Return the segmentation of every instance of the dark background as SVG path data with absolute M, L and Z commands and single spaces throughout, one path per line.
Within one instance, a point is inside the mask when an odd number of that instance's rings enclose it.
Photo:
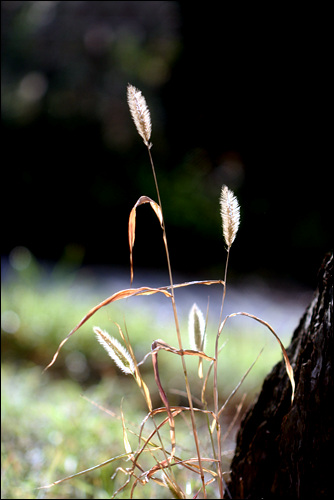
M 64 257 L 87 264 L 128 265 L 127 223 L 130 210 L 141 194 L 156 198 L 147 151 L 132 122 L 126 101 L 126 87 L 129 82 L 138 87 L 146 98 L 152 117 L 152 149 L 161 193 L 173 269 L 198 277 L 217 278 L 223 274 L 225 255 L 218 201 L 222 184 L 226 183 L 237 194 L 241 207 L 241 225 L 231 253 L 230 270 L 234 274 L 255 273 L 265 277 L 289 278 L 314 286 L 317 272 L 324 255 L 332 246 L 331 211 L 332 185 L 328 147 L 328 78 L 329 56 L 327 51 L 326 12 L 293 8 L 235 6 L 234 10 L 224 4 L 189 2 L 2 2 L 2 222 L 1 255 L 6 256 L 17 245 L 27 246 L 38 259 L 56 261 Z M 135 267 L 166 268 L 159 224 L 148 206 L 138 208 L 135 253 Z

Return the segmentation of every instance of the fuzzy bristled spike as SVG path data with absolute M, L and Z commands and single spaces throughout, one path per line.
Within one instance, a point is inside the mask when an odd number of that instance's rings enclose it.
M 127 92 L 127 98 L 130 111 L 138 132 L 143 139 L 146 146 L 150 148 L 151 146 L 150 142 L 151 132 L 151 122 L 150 113 L 145 100 L 140 90 L 128 83 Z
M 128 351 L 124 347 L 116 338 L 110 337 L 108 333 L 104 331 L 97 327 L 94 327 L 93 330 L 96 335 L 97 339 L 120 369 L 126 374 L 135 374 L 135 368 L 134 363 Z
M 188 324 L 188 328 L 190 344 L 192 349 L 200 351 L 203 351 L 206 338 L 205 335 L 205 320 L 203 315 L 201 311 L 195 303 L 194 303 L 190 311 L 189 315 Z
M 226 244 L 229 250 L 236 236 L 238 229 L 240 221 L 240 207 L 237 199 L 232 190 L 231 190 L 225 185 L 223 185 L 221 191 L 220 201 L 222 222 L 223 234 Z

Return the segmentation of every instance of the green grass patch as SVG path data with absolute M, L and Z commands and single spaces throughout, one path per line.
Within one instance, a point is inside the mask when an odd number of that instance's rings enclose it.
M 112 494 L 113 486 L 110 476 L 114 467 L 108 466 L 73 480 L 64 483 L 49 490 L 39 490 L 36 488 L 97 464 L 112 457 L 116 450 L 122 449 L 122 429 L 120 421 L 101 411 L 81 397 L 82 390 L 78 384 L 70 380 L 52 381 L 48 375 L 43 375 L 38 367 L 15 368 L 11 365 L 3 364 L 1 372 L 2 382 L 1 398 L 2 472 L 2 498 L 106 498 Z M 94 389 L 94 395 L 100 403 L 108 398 L 108 393 L 100 387 Z

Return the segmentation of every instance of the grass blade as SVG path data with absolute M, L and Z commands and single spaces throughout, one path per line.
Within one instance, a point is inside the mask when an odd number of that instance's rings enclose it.
M 163 218 L 161 209 L 159 205 L 147 196 L 141 196 L 136 203 L 132 209 L 130 213 L 128 225 L 128 234 L 130 253 L 130 273 L 131 275 L 130 282 L 132 285 L 133 279 L 133 249 L 135 240 L 136 218 L 136 211 L 137 207 L 145 203 L 149 203 L 156 214 L 159 220 L 161 226 L 163 229 Z
M 121 409 L 121 414 L 123 433 L 123 437 L 124 447 L 126 452 L 131 459 L 133 455 L 133 454 L 131 446 L 128 439 L 127 434 L 125 423 L 124 416 L 122 408 Z
M 149 295 L 157 293 L 163 293 L 166 297 L 171 297 L 171 294 L 166 290 L 157 288 L 143 287 L 132 289 L 127 289 L 117 292 L 103 301 L 99 304 L 91 309 L 82 319 L 70 332 L 63 340 L 59 345 L 51 361 L 43 371 L 45 372 L 47 370 L 53 365 L 57 358 L 60 350 L 70 337 L 89 319 L 101 308 L 114 302 L 118 300 L 124 299 L 132 296 L 141 295 Z
M 125 453 L 126 454 L 119 455 L 103 462 L 90 468 L 84 470 L 71 475 L 44 486 L 42 486 L 36 489 L 48 489 L 52 487 L 65 481 L 92 471 L 102 467 L 117 460 L 128 458 L 129 454 Z
M 279 337 L 271 326 L 265 321 L 251 314 L 244 312 L 238 312 L 230 315 L 227 317 L 234 317 L 232 316 L 243 315 L 249 317 L 257 321 L 267 327 L 276 338 L 280 346 L 282 351 L 285 364 L 286 371 L 290 381 L 292 390 L 291 400 L 291 404 L 293 403 L 295 392 L 295 383 L 292 366 L 291 365 L 285 348 Z

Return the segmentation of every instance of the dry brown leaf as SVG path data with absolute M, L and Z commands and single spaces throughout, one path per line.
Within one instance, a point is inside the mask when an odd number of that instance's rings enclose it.
M 136 216 L 136 211 L 137 207 L 145 203 L 149 203 L 156 214 L 159 220 L 161 226 L 163 229 L 163 218 L 161 209 L 159 205 L 150 198 L 146 196 L 141 196 L 136 203 L 132 209 L 130 213 L 128 227 L 128 234 L 130 253 L 130 269 L 131 279 L 130 281 L 132 285 L 133 279 L 133 248 L 135 240 Z

